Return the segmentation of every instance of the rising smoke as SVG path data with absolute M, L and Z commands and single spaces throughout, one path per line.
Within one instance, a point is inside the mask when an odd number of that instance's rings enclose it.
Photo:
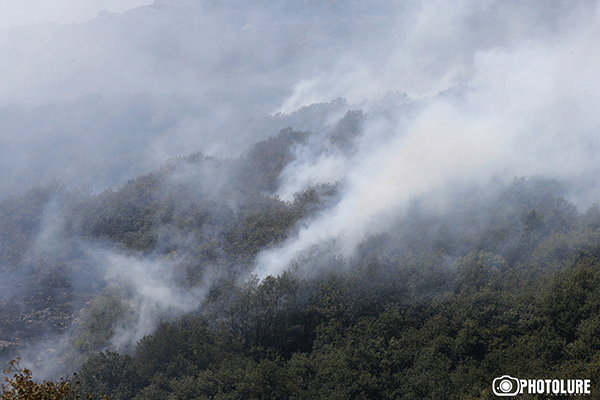
M 284 272 L 298 258 L 327 245 L 327 252 L 351 257 L 367 234 L 387 231 L 416 197 L 427 197 L 431 207 L 444 207 L 444 190 L 451 185 L 487 185 L 493 179 L 537 175 L 569 182 L 571 200 L 584 207 L 598 200 L 599 103 L 600 9 L 597 2 L 434 0 L 415 2 L 297 1 L 271 2 L 164 0 L 120 14 L 106 14 L 82 24 L 34 26 L 0 30 L 0 75 L 0 198 L 17 195 L 30 188 L 54 182 L 98 192 L 160 167 L 166 160 L 198 151 L 218 157 L 235 157 L 256 142 L 272 136 L 287 126 L 315 132 L 305 141 L 297 144 L 272 193 L 289 202 L 296 193 L 322 183 L 338 183 L 338 198 L 325 209 L 298 224 L 295 233 L 283 243 L 256 256 L 254 272 L 261 277 Z M 58 202 L 50 202 L 44 212 L 42 228 L 30 251 L 34 259 L 63 256 L 73 260 L 73 292 L 98 291 L 109 285 L 121 288 L 134 313 L 115 333 L 111 344 L 124 349 L 151 331 L 161 317 L 189 312 L 200 306 L 213 277 L 193 290 L 181 291 L 174 272 L 185 260 L 124 251 L 102 244 L 60 239 L 65 214 Z M 198 195 L 219 193 L 234 174 L 230 170 L 206 167 L 202 172 L 182 169 L 170 177 L 172 183 L 196 184 Z M 164 243 L 194 241 L 187 236 L 161 236 Z
M 296 236 L 277 249 L 262 253 L 257 260 L 257 272 L 261 276 L 280 273 L 291 264 L 295 256 L 320 243 L 339 238 L 337 251 L 349 257 L 367 232 L 385 230 L 386 221 L 393 221 L 406 207 L 410 199 L 454 181 L 474 181 L 482 184 L 494 177 L 541 175 L 568 181 L 573 185 L 572 199 L 584 207 L 597 199 L 597 185 L 587 186 L 598 170 L 595 160 L 600 121 L 593 111 L 599 104 L 596 70 L 599 51 L 596 41 L 600 22 L 598 9 L 593 7 L 591 15 L 584 13 L 583 5 L 559 11 L 550 5 L 528 2 L 512 9 L 505 9 L 506 5 L 488 1 L 484 6 L 468 2 L 427 2 L 408 20 L 409 30 L 384 63 L 386 71 L 396 70 L 396 74 L 365 74 L 361 65 L 300 82 L 283 107 L 317 99 L 316 91 L 323 90 L 319 82 L 353 82 L 352 87 L 324 93 L 346 96 L 357 101 L 356 88 L 367 87 L 367 96 L 372 87 L 403 87 L 412 97 L 412 110 L 405 112 L 405 105 L 385 104 L 402 117 L 392 122 L 367 102 L 362 105 L 374 115 L 365 122 L 362 134 L 355 139 L 356 152 L 348 155 L 338 152 L 326 153 L 313 148 L 297 149 L 297 160 L 284 171 L 281 195 L 285 196 L 310 184 L 305 177 L 344 181 L 342 200 L 302 227 Z M 530 24 L 532 20 L 544 23 L 534 30 Z M 491 9 L 503 11 L 491 15 Z

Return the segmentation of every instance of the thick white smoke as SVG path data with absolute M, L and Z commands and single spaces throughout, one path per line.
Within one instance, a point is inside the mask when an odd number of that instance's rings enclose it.
M 152 260 L 134 256 L 129 256 L 108 251 L 93 252 L 100 263 L 105 269 L 105 280 L 126 293 L 134 314 L 126 325 L 119 327 L 112 339 L 112 343 L 117 349 L 133 345 L 145 335 L 150 334 L 161 319 L 175 317 L 196 310 L 204 299 L 206 292 L 204 288 L 195 288 L 189 291 L 184 290 L 176 284 L 173 274 L 177 260 L 160 259 Z
M 289 201 L 296 192 L 320 183 L 341 181 L 338 202 L 299 225 L 295 234 L 277 248 L 259 254 L 255 272 L 261 276 L 283 272 L 298 257 L 325 243 L 336 253 L 350 255 L 366 233 L 385 229 L 413 197 L 459 181 L 485 182 L 495 176 L 506 178 L 537 174 L 573 182 L 573 199 L 585 205 L 598 199 L 600 131 L 600 14 L 597 1 L 428 0 L 416 2 L 338 1 L 348 8 L 334 12 L 319 10 L 316 2 L 295 1 L 267 2 L 164 0 L 123 14 L 104 14 L 84 24 L 52 25 L 0 30 L 0 198 L 30 187 L 55 181 L 78 185 L 86 183 L 97 189 L 118 185 L 161 164 L 167 158 L 196 152 L 231 156 L 285 127 L 285 121 L 293 121 L 295 129 L 313 129 L 315 117 L 296 110 L 317 102 L 328 102 L 340 97 L 348 100 L 331 106 L 332 114 L 319 116 L 327 125 L 337 122 L 349 108 L 366 112 L 362 132 L 343 148 L 322 131 L 294 149 L 295 159 L 281 174 L 278 196 Z M 104 282 L 125 288 L 136 315 L 113 339 L 115 347 L 131 343 L 152 330 L 160 317 L 194 311 L 205 297 L 203 289 L 185 292 L 175 283 L 176 260 L 150 259 L 138 254 L 126 255 L 89 246 L 86 255 L 94 259 Z M 65 223 L 51 204 L 35 247 L 40 255 L 63 246 L 56 237 Z M 230 179 L 226 174 L 208 171 L 204 183 Z M 182 182 L 200 178 L 184 172 L 172 179 Z M 216 183 L 206 188 L 199 184 L 199 191 L 222 190 Z M 374 9 L 383 4 L 399 3 L 383 12 Z M 289 115 L 268 117 L 279 110 Z
M 358 101 L 356 94 L 363 86 L 367 95 L 375 88 L 404 89 L 413 95 L 414 109 L 394 123 L 380 117 L 367 118 L 362 136 L 357 139 L 356 152 L 345 155 L 339 152 L 309 158 L 310 149 L 296 150 L 297 160 L 282 174 L 282 196 L 333 177 L 344 182 L 341 201 L 301 227 L 296 235 L 278 248 L 259 254 L 256 271 L 261 276 L 280 273 L 300 254 L 322 243 L 335 241 L 339 246 L 334 250 L 349 256 L 367 231 L 385 229 L 385 222 L 402 211 L 410 198 L 442 186 L 453 180 L 484 181 L 496 176 L 509 177 L 535 174 L 589 184 L 589 178 L 598 171 L 597 159 L 600 142 L 600 116 L 596 111 L 600 105 L 600 46 L 597 40 L 600 28 L 600 13 L 596 6 L 590 16 L 575 6 L 564 15 L 541 27 L 542 35 L 532 26 L 553 12 L 552 5 L 545 6 L 532 2 L 510 8 L 498 2 L 425 2 L 409 20 L 410 29 L 402 34 L 413 40 L 398 45 L 385 63 L 385 73 L 378 76 L 372 74 L 362 81 L 356 78 L 364 68 L 361 64 L 341 76 L 319 74 L 310 85 L 305 80 L 299 83 L 294 94 L 283 105 L 302 104 L 302 94 L 312 102 L 319 96 L 305 88 L 320 89 L 319 81 L 344 82 L 349 76 L 356 86 L 338 92 L 324 91 L 325 95 L 347 96 Z M 584 204 L 592 201 L 598 190 L 588 186 L 592 190 L 573 199 Z M 490 23 L 489 32 L 476 20 L 482 10 Z M 533 6 L 537 6 L 537 18 L 526 20 L 525 15 L 532 15 Z M 498 15 L 486 14 L 495 9 L 503 9 Z M 411 61 L 408 56 L 413 55 L 420 60 Z M 406 112 L 400 107 L 396 107 L 396 113 Z M 476 37 L 477 32 L 488 38 Z

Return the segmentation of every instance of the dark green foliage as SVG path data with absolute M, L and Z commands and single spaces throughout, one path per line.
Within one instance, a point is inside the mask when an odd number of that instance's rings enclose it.
M 512 273 L 515 280 L 528 271 L 509 271 L 505 259 L 491 253 L 474 252 L 457 261 L 457 288 L 426 302 L 407 301 L 405 289 L 395 288 L 404 295 L 391 297 L 382 293 L 394 292 L 394 288 L 377 282 L 377 262 L 318 283 L 300 279 L 289 273 L 259 282 L 252 278 L 225 297 L 233 303 L 224 322 L 211 327 L 201 318 L 190 318 L 160 326 L 156 333 L 142 340 L 135 355 L 138 376 L 143 377 L 137 399 L 148 399 L 158 392 L 164 398 L 347 399 L 491 398 L 491 380 L 504 374 L 527 378 L 589 378 L 598 383 L 600 352 L 598 310 L 600 306 L 600 265 L 596 259 L 583 258 L 558 275 L 536 282 L 523 293 L 521 286 L 507 284 L 501 276 Z M 379 288 L 382 295 L 367 296 Z
M 118 328 L 118 324 L 124 322 L 130 317 L 133 310 L 122 298 L 119 292 L 108 289 L 96 297 L 95 301 L 81 312 L 82 321 L 77 334 L 71 341 L 71 345 L 76 352 L 81 354 L 85 357 L 94 352 L 109 347 L 111 339 Z M 79 363 L 76 359 L 71 361 Z
M 346 150 L 351 150 L 353 145 L 352 140 L 362 132 L 362 127 L 365 117 L 362 111 L 348 111 L 344 117 L 335 125 L 329 134 L 331 143 Z
M 227 245 L 227 251 L 237 256 L 250 257 L 255 256 L 258 251 L 269 245 L 277 244 L 287 237 L 288 231 L 292 228 L 294 224 L 303 214 L 298 212 L 295 207 L 293 207 L 276 198 L 272 199 L 264 196 L 261 196 L 256 199 L 255 206 L 251 209 L 244 210 L 244 216 L 239 222 L 232 226 L 231 230 L 225 232 L 224 238 Z
M 594 391 L 600 390 L 600 210 L 597 205 L 580 214 L 563 196 L 558 183 L 539 178 L 518 178 L 507 184 L 495 183 L 484 189 L 462 188 L 434 208 L 416 199 L 404 215 L 396 220 L 387 232 L 369 233 L 351 257 L 342 257 L 323 249 L 302 256 L 289 271 L 260 280 L 249 274 L 259 252 L 278 245 L 297 232 L 296 224 L 334 202 L 343 183 L 318 185 L 296 194 L 290 203 L 272 195 L 282 170 L 293 158 L 292 145 L 304 142 L 309 134 L 288 129 L 256 145 L 235 160 L 218 160 L 198 153 L 166 163 L 163 168 L 133 180 L 117 190 L 92 195 L 52 186 L 0 202 L 0 252 L 2 267 L 13 272 L 27 266 L 40 286 L 28 294 L 30 303 L 41 309 L 53 295 L 66 298 L 56 310 L 69 314 L 75 288 L 69 277 L 91 269 L 74 243 L 57 250 L 31 251 L 54 206 L 62 211 L 64 222 L 53 234 L 97 244 L 125 254 L 138 254 L 153 260 L 180 259 L 172 271 L 177 286 L 190 290 L 212 281 L 203 306 L 189 316 L 165 318 L 155 331 L 124 352 L 106 351 L 116 331 L 125 329 L 134 312 L 126 289 L 103 283 L 93 287 L 85 299 L 72 345 L 72 365 L 80 366 L 79 379 L 83 391 L 118 399 L 400 399 L 492 398 L 491 380 L 504 374 L 533 379 L 569 378 L 592 379 Z M 351 111 L 328 133 L 326 146 L 336 146 L 343 151 L 352 151 L 353 138 L 359 135 L 364 115 Z M 24 331 L 15 300 L 0 303 L 0 313 L 16 332 Z M 1 348 L 13 346 L 7 338 Z
M 241 165 L 239 178 L 243 183 L 240 185 L 247 191 L 252 191 L 261 192 L 265 191 L 270 192 L 276 189 L 275 184 L 278 177 L 284 166 L 292 160 L 292 156 L 289 150 L 291 145 L 302 141 L 308 136 L 308 132 L 297 132 L 288 128 L 281 131 L 278 136 L 269 138 L 268 140 L 255 144 L 241 160 Z
M 81 367 L 80 372 L 76 378 L 79 384 L 78 393 L 101 393 L 109 397 L 110 399 L 119 400 L 131 399 L 140 385 L 138 375 L 134 363 L 134 359 L 127 355 L 122 355 L 116 352 L 107 351 L 97 353 L 89 357 L 83 366 Z
M 145 382 L 151 382 L 153 376 L 159 373 L 164 374 L 167 379 L 183 375 L 193 375 L 209 366 L 219 362 L 223 359 L 227 347 L 231 345 L 235 349 L 235 343 L 229 343 L 226 337 L 219 336 L 209 331 L 207 322 L 201 318 L 186 317 L 175 323 L 164 323 L 159 326 L 154 334 L 141 339 L 135 352 L 140 378 Z
M 42 221 L 44 216 L 44 211 L 51 201 L 63 193 L 63 189 L 58 186 L 54 185 L 41 188 L 32 189 L 21 196 L 17 198 L 8 198 L 0 202 L 0 269 L 13 269 L 21 262 L 25 253 L 31 246 L 40 230 Z
M 157 206 L 155 197 L 160 188 L 160 180 L 154 175 L 149 175 L 129 182 L 123 189 L 117 192 L 106 191 L 89 203 L 83 212 L 81 228 L 84 234 L 97 238 L 105 238 L 121 242 L 127 247 L 138 250 L 142 250 L 150 248 L 155 244 L 156 238 L 152 231 L 153 221 Z
M 292 158 L 290 146 L 303 140 L 309 134 L 286 129 L 277 136 L 256 144 L 244 155 L 235 160 L 219 160 L 196 153 L 188 157 L 173 160 L 157 171 L 130 181 L 118 191 L 106 191 L 85 201 L 78 214 L 70 217 L 69 226 L 72 230 L 79 229 L 87 237 L 121 243 L 126 248 L 135 250 L 171 252 L 181 250 L 190 252 L 199 262 L 222 263 L 224 257 L 235 259 L 240 266 L 247 265 L 258 251 L 266 246 L 274 245 L 286 238 L 290 230 L 299 219 L 316 210 L 321 197 L 332 195 L 327 186 L 311 189 L 291 204 L 277 198 L 269 196 L 282 169 Z M 180 249 L 183 235 L 191 238 L 186 242 L 196 244 L 191 248 Z M 188 275 L 202 275 L 191 266 Z

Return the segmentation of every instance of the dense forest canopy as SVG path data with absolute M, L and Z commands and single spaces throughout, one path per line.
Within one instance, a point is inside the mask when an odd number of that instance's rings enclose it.
M 598 80 L 600 9 L 597 0 L 557 1 L 319 1 L 159 0 L 120 14 L 107 12 L 83 24 L 48 24 L 0 31 L 0 173 L 0 362 L 9 366 L 2 399 L 15 399 L 20 388 L 58 398 L 72 396 L 120 399 L 495 399 L 498 389 L 512 395 L 528 379 L 539 393 L 523 392 L 524 399 L 551 395 L 553 382 L 581 385 L 597 398 L 600 388 L 600 214 Z M 536 382 L 547 382 L 550 389 L 541 394 Z
M 382 231 L 367 233 L 352 254 L 342 255 L 336 243 L 324 242 L 306 254 L 299 254 L 283 273 L 258 279 L 255 274 L 257 255 L 297 236 L 304 222 L 340 202 L 345 182 L 319 184 L 295 194 L 290 202 L 271 194 L 283 169 L 295 160 L 291 149 L 311 143 L 315 134 L 290 129 L 255 145 L 237 159 L 219 159 L 198 153 L 169 161 L 162 168 L 131 180 L 119 188 L 95 194 L 58 185 L 38 188 L 0 203 L 3 231 L 1 252 L 3 273 L 14 278 L 17 285 L 5 283 L 2 301 L 2 350 L 5 360 L 35 347 L 38 367 L 51 371 L 78 370 L 76 391 L 118 398 L 343 398 L 433 398 L 490 396 L 490 380 L 503 374 L 554 379 L 576 377 L 595 378 L 600 346 L 596 339 L 599 278 L 600 210 L 596 204 L 582 211 L 564 198 L 565 184 L 542 177 L 515 178 L 507 182 L 495 181 L 483 186 L 462 186 L 447 192 L 442 205 L 424 195 L 412 199 L 408 208 Z M 351 112 L 326 134 L 329 145 L 348 152 L 361 133 L 362 113 Z

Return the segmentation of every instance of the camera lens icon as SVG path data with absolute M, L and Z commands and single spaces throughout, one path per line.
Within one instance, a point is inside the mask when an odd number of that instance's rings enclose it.
M 493 379 L 492 387 L 493 391 L 496 396 L 516 396 L 520 391 L 520 381 L 507 375 L 497 378 Z
M 500 382 L 499 387 L 500 391 L 504 393 L 510 393 L 513 387 L 513 385 L 511 381 L 505 379 Z

